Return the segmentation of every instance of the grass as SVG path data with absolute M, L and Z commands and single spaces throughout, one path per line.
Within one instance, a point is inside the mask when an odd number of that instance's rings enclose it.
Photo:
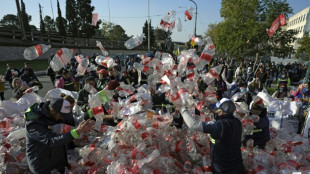
M 24 63 L 27 62 L 27 60 L 19 60 L 15 61 L 4 61 L 0 62 L 0 75 L 6 74 L 5 73 L 7 68 L 6 64 L 9 63 L 11 63 L 13 66 L 14 67 L 20 70 L 20 69 L 24 67 Z M 47 59 L 45 60 L 36 60 L 28 61 L 29 62 L 29 66 L 35 71 L 45 71 L 47 69 L 48 65 L 48 61 Z

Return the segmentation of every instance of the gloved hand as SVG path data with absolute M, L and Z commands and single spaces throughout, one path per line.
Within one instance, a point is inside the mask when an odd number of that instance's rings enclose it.
M 63 134 L 64 134 L 71 131 L 73 128 L 72 126 L 64 124 L 60 123 L 62 124 L 57 124 L 53 126 L 49 126 L 47 127 L 53 131 L 51 132 L 58 134 L 58 135 Z

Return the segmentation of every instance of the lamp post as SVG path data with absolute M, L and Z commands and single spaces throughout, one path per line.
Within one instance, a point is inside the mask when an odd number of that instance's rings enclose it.
M 197 18 L 197 5 L 195 1 L 191 0 L 188 0 L 194 3 L 196 8 L 195 17 L 195 23 L 194 34 L 196 37 L 196 32 Z

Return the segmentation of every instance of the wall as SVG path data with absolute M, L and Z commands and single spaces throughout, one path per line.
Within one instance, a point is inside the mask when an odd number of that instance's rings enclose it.
M 23 54 L 24 50 L 28 47 L 22 47 L 4 46 L 0 46 L 0 61 L 9 61 L 20 60 L 24 60 Z M 108 50 L 110 55 L 114 56 L 112 55 L 120 54 L 127 55 L 132 53 L 143 54 L 147 52 L 145 49 L 145 51 L 141 50 Z M 92 56 L 97 53 L 101 55 L 101 52 L 99 48 L 97 49 L 80 49 L 80 51 L 77 49 L 75 49 L 76 52 L 80 52 L 85 56 Z M 49 59 L 52 54 L 57 52 L 60 48 L 51 48 L 45 53 L 38 58 L 41 59 Z

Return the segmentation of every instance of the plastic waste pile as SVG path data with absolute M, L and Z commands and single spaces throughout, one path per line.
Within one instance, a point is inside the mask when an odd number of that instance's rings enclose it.
M 66 171 L 70 173 L 139 173 L 143 174 L 156 173 L 211 173 L 209 138 L 207 134 L 190 130 L 185 125 L 180 129 L 172 126 L 174 118 L 180 117 L 179 108 L 185 105 L 192 116 L 201 121 L 210 121 L 214 120 L 211 110 L 213 105 L 217 102 L 215 89 L 211 83 L 220 75 L 222 65 L 214 67 L 208 72 L 204 74 L 198 74 L 204 65 L 211 60 L 215 49 L 212 41 L 207 39 L 207 45 L 203 51 L 204 55 L 198 56 L 194 50 L 185 50 L 176 58 L 180 64 L 176 64 L 172 56 L 168 53 L 156 52 L 153 59 L 144 55 L 140 55 L 142 61 L 133 65 L 137 70 L 148 75 L 148 85 L 143 85 L 137 88 L 121 83 L 117 89 L 112 91 L 106 89 L 99 91 L 89 85 L 83 86 L 90 93 L 88 114 L 96 118 L 95 130 L 81 135 L 75 142 L 78 147 L 73 151 L 69 151 L 68 157 L 71 168 Z M 272 138 L 264 151 L 253 147 L 253 141 L 249 140 L 246 147 L 242 148 L 243 162 L 248 173 L 288 173 L 296 171 L 310 171 L 310 148 L 308 139 L 302 137 L 290 130 L 275 126 L 272 122 L 270 131 Z M 7 101 L 0 101 L 0 172 L 7 173 L 25 173 L 29 172 L 25 154 L 25 135 L 23 114 L 30 105 L 36 102 L 48 101 L 59 97 L 60 92 L 77 99 L 77 93 L 57 88 L 48 92 L 44 99 L 33 92 L 27 93 L 17 102 Z M 282 112 L 281 116 L 295 115 L 298 111 L 299 102 L 292 101 L 278 101 L 266 93 L 262 92 L 257 95 L 261 98 L 268 111 Z M 236 113 L 243 116 L 241 119 L 244 135 L 251 135 L 255 127 L 254 123 L 260 119 L 258 115 L 250 115 L 246 104 L 242 102 L 236 102 Z M 165 93 L 165 99 L 172 103 L 166 105 L 166 111 L 152 109 L 150 87 L 155 89 L 155 93 Z M 97 56 L 96 62 L 107 67 L 111 67 L 115 64 L 112 58 L 104 56 Z M 102 124 L 105 114 L 113 115 L 114 120 L 118 125 L 113 127 Z M 71 130 L 73 128 L 65 125 L 59 125 L 49 128 L 57 130 L 61 133 Z M 199 78 L 209 85 L 205 91 L 198 90 L 197 80 Z M 64 52 L 54 59 L 58 61 L 68 57 L 62 55 L 72 50 L 60 49 Z M 79 107 L 75 106 L 73 112 L 80 120 L 82 113 Z M 81 66 L 85 60 L 79 56 Z M 200 115 L 195 115 L 195 110 L 200 111 Z M 171 12 L 166 19 L 173 18 Z M 118 92 L 118 99 L 114 98 L 116 91 Z M 256 97 L 253 102 L 261 102 Z M 234 98 L 240 98 L 241 93 Z M 177 74 L 184 75 L 183 77 L 177 76 Z M 192 66 L 186 66 L 190 62 Z M 129 43 L 129 48 L 133 47 Z

